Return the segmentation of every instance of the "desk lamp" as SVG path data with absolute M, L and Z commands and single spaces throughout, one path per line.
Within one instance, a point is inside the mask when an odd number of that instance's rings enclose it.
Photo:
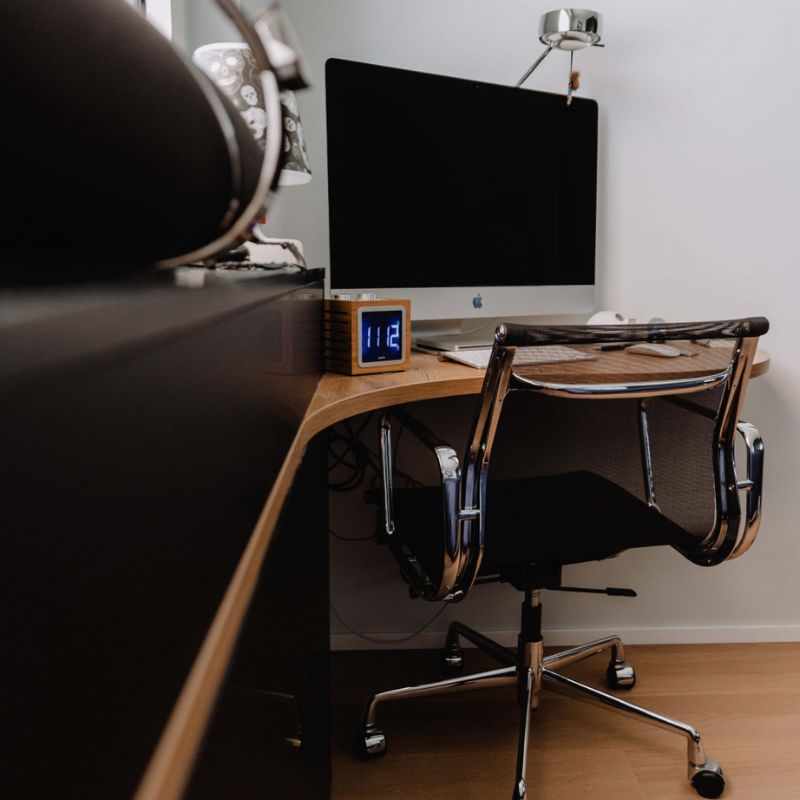
M 263 91 L 260 84 L 256 62 L 251 49 L 243 42 L 218 42 L 198 47 L 193 54 L 193 60 L 216 84 L 226 95 L 239 112 L 263 150 L 269 134 L 267 128 L 268 122 Z M 295 92 L 286 90 L 279 93 L 282 123 L 282 165 L 277 181 L 279 186 L 292 186 L 308 183 L 312 178 Z M 293 240 L 267 238 L 256 224 L 250 232 L 250 240 L 259 244 L 276 245 L 291 252 L 301 265 L 306 265 L 301 251 Z
M 516 83 L 517 88 L 522 85 L 553 49 L 570 51 L 570 76 L 567 95 L 567 103 L 571 104 L 572 94 L 578 87 L 579 72 L 573 71 L 573 57 L 576 50 L 594 46 L 603 47 L 600 43 L 602 32 L 602 16 L 595 10 L 567 8 L 547 12 L 540 17 L 539 26 L 539 39 L 547 48 Z

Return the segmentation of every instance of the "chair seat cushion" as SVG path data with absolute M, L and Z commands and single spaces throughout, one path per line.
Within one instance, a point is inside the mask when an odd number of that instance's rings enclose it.
M 540 477 L 489 482 L 485 515 L 485 546 L 481 574 L 493 574 L 520 566 L 545 562 L 567 564 L 603 559 L 627 549 L 663 545 L 691 547 L 696 541 L 689 533 L 613 482 L 590 472 L 581 471 Z M 442 492 L 438 486 L 397 490 L 397 532 L 433 577 L 439 578 L 442 570 L 444 529 Z

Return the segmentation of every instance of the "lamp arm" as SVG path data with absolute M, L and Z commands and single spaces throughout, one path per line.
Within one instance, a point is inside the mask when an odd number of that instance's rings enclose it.
M 539 57 L 520 78 L 515 85 L 518 89 L 526 81 L 552 50 L 553 46 L 548 46 L 544 52 Z

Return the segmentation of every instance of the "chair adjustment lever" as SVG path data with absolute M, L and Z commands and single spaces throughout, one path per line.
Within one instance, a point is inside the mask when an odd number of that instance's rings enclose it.
M 584 593 L 603 594 L 611 596 L 632 597 L 637 597 L 637 592 L 631 589 L 614 587 L 607 587 L 602 589 L 594 588 L 559 586 L 557 587 L 548 587 L 549 590 L 558 591 Z

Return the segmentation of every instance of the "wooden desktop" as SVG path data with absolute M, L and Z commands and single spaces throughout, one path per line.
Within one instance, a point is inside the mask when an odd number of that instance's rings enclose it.
M 483 371 L 421 352 L 412 352 L 410 369 L 404 372 L 356 376 L 346 376 L 328 372 L 323 375 L 306 414 L 300 431 L 306 431 L 307 439 L 336 422 L 359 414 L 395 405 L 454 396 L 479 394 L 483 380 Z M 662 358 L 628 354 L 623 351 L 599 352 L 595 360 L 544 364 L 519 368 L 519 374 L 551 382 L 590 383 L 640 382 L 691 377 L 727 368 L 731 357 L 725 349 L 685 345 L 698 354 L 694 357 Z M 769 369 L 769 354 L 759 349 L 750 377 L 762 376 Z

